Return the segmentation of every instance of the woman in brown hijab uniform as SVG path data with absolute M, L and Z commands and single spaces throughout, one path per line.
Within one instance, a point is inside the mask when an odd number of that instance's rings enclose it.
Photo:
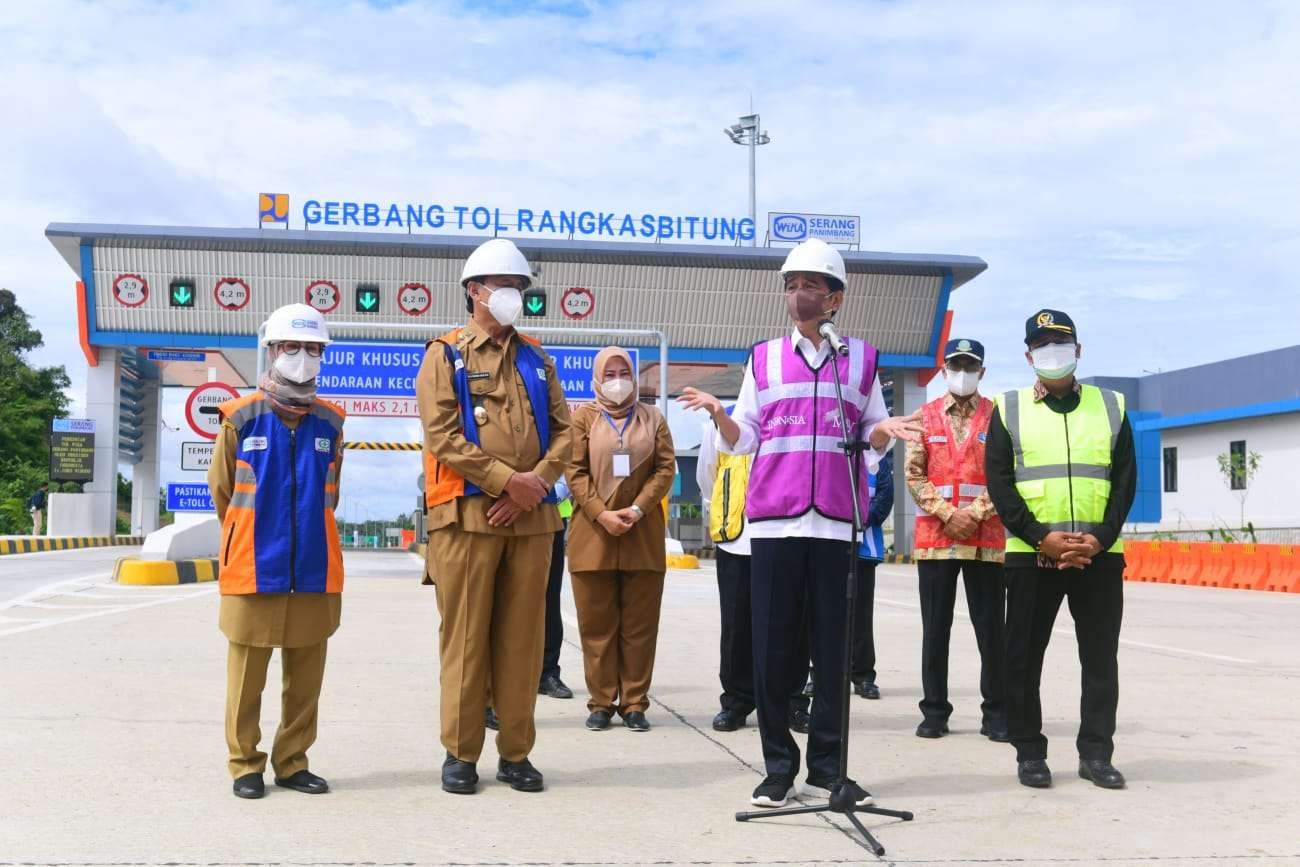
M 615 711 L 621 715 L 625 726 L 636 732 L 650 729 L 645 716 L 655 654 L 666 565 L 664 512 L 659 504 L 670 490 L 676 472 L 674 447 L 667 421 L 655 407 L 639 403 L 636 375 L 627 351 L 607 346 L 595 357 L 592 378 L 597 399 L 578 408 L 573 417 L 573 462 L 568 478 L 575 508 L 568 543 L 569 566 L 581 638 L 590 712 L 586 727 L 597 731 L 607 729 Z

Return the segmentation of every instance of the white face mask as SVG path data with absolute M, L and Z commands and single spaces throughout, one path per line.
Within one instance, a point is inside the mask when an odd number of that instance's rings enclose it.
M 305 349 L 300 349 L 296 354 L 290 355 L 282 353 L 277 356 L 274 363 L 275 368 L 280 375 L 292 382 L 301 384 L 313 381 L 319 373 L 321 358 L 309 355 Z
M 520 290 L 510 287 L 500 287 L 492 290 L 488 300 L 488 310 L 495 320 L 501 325 L 507 327 L 513 325 L 521 313 L 523 307 L 522 294 Z
M 622 379 L 617 379 L 600 383 L 601 394 L 615 404 L 620 404 L 633 392 L 634 386 L 630 380 Z
M 949 391 L 956 396 L 963 397 L 969 396 L 977 390 L 980 379 L 979 371 L 970 372 L 966 371 L 955 371 L 945 368 L 945 372 Z
M 1062 344 L 1048 344 L 1029 351 L 1033 368 L 1040 378 L 1047 380 L 1060 380 L 1073 373 L 1077 366 L 1076 343 L 1064 343 Z

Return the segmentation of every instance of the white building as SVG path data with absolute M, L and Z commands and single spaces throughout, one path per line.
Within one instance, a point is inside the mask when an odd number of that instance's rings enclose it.
M 1129 518 L 1142 530 L 1203 530 L 1223 527 L 1235 533 L 1246 521 L 1258 529 L 1300 527 L 1300 345 L 1198 366 L 1135 378 L 1095 377 L 1085 381 L 1124 392 L 1135 437 L 1139 468 L 1138 496 Z M 1255 474 L 1221 471 L 1220 456 L 1232 459 L 1249 464 L 1258 455 L 1258 466 Z

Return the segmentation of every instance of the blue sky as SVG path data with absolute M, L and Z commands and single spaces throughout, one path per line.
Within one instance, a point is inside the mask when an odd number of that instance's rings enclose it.
M 1058 307 L 1074 314 L 1085 346 L 1081 373 L 1129 374 L 1180 367 L 1297 342 L 1296 262 L 1300 261 L 1300 95 L 1300 4 L 1285 2 L 1195 3 L 1018 2 L 688 3 L 79 3 L 55 1 L 0 10 L 5 133 L 0 144 L 0 284 L 14 290 L 48 339 L 37 361 L 68 363 L 79 396 L 84 377 L 70 305 L 72 274 L 41 235 L 46 222 L 67 220 L 247 226 L 255 193 L 268 189 L 340 199 L 477 201 L 507 207 L 525 201 L 671 213 L 742 213 L 747 195 L 744 154 L 720 133 L 754 102 L 774 140 L 759 152 L 759 208 L 861 214 L 869 250 L 978 254 L 990 270 L 953 296 L 957 331 L 990 347 L 988 390 L 1023 382 L 1022 323 L 1036 306 Z M 361 483 L 350 494 L 379 512 L 410 500 Z

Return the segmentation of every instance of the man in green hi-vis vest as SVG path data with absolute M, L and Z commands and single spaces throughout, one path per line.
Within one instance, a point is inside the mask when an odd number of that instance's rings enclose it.
M 1043 660 L 1062 599 L 1067 599 L 1074 622 L 1082 671 L 1081 721 L 1077 739 L 1080 776 L 1104 788 L 1123 788 L 1124 776 L 1111 764 L 1118 697 L 1117 654 L 1123 603 L 1123 543 L 1119 535 L 1136 491 L 1136 461 L 1123 394 L 1077 382 L 1074 373 L 1080 351 L 1074 322 L 1061 311 L 1041 310 L 1026 320 L 1026 357 L 1037 375 L 1035 385 L 998 396 L 986 446 L 987 490 L 1006 529 L 1005 575 L 1007 584 L 1006 652 L 1008 732 L 1017 752 L 1018 778 L 1023 785 L 1040 788 L 1052 785 L 1042 721 L 1040 682 Z

